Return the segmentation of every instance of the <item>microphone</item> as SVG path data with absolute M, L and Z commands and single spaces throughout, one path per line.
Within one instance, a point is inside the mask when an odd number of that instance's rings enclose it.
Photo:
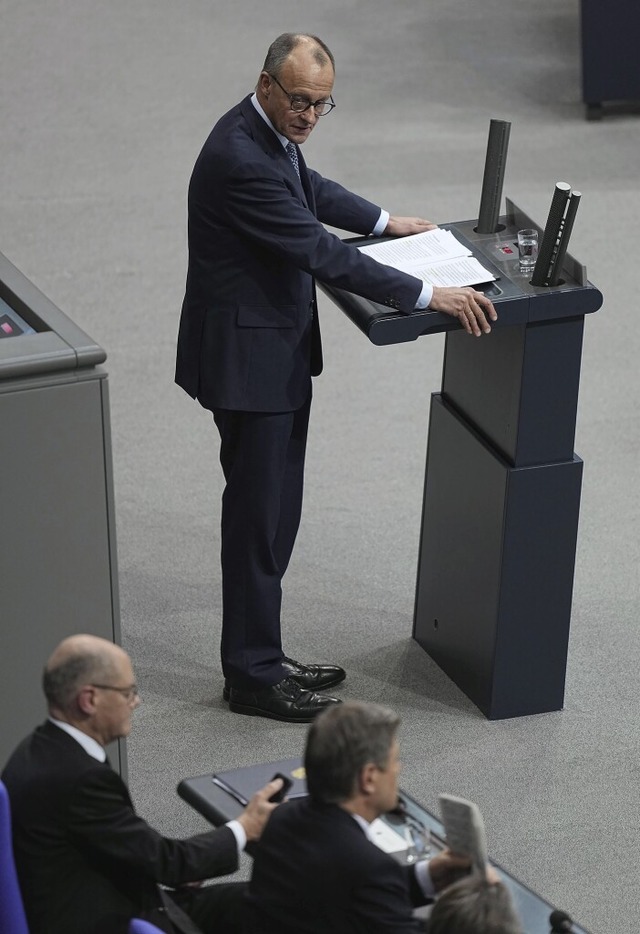
M 562 910 L 554 909 L 549 916 L 549 921 L 551 925 L 551 934 L 570 934 L 573 929 L 573 924 L 572 919 L 569 914 Z
M 498 222 L 506 165 L 511 123 L 507 121 L 491 119 L 487 148 L 478 219 L 476 231 L 481 234 L 494 233 L 501 229 Z
M 407 809 L 405 801 L 399 796 L 398 796 L 396 804 L 393 808 L 386 812 L 388 816 L 404 819 L 407 817 Z

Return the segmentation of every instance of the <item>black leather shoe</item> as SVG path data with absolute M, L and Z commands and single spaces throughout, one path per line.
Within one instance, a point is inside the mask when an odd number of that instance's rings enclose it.
M 231 688 L 229 706 L 231 711 L 250 715 L 261 716 L 282 721 L 304 723 L 311 722 L 315 716 L 328 707 L 341 703 L 337 698 L 303 689 L 293 678 L 285 678 L 277 684 L 264 689 L 253 691 L 247 691 Z
M 344 681 L 346 677 L 346 671 L 337 665 L 305 665 L 285 656 L 282 663 L 286 676 L 293 679 L 302 687 L 308 690 L 318 691 L 334 687 Z
M 312 691 L 320 691 L 339 685 L 346 677 L 346 672 L 341 667 L 333 665 L 304 665 L 285 656 L 282 660 L 285 676 L 292 679 L 304 689 Z M 228 702 L 230 698 L 230 687 L 226 679 L 223 689 L 223 699 Z

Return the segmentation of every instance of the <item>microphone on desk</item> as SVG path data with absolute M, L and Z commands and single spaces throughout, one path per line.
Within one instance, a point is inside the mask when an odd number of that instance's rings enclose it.
M 507 121 L 491 119 L 487 147 L 478 220 L 476 231 L 481 234 L 494 233 L 501 229 L 498 222 L 506 165 L 511 123 Z
M 573 924 L 572 919 L 569 914 L 561 910 L 556 909 L 551 912 L 549 917 L 549 921 L 551 925 L 551 934 L 570 934 L 573 929 Z
M 407 815 L 407 810 L 405 801 L 398 795 L 397 801 L 395 806 L 386 813 L 394 817 L 405 818 Z

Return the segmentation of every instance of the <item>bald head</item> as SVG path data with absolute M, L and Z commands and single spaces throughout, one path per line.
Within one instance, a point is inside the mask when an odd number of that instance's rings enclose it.
M 323 106 L 329 102 L 334 106 L 332 95 L 334 79 L 334 62 L 332 54 L 323 42 L 317 37 L 305 34 L 285 33 L 273 42 L 269 50 L 256 87 L 257 100 L 271 124 L 279 135 L 298 145 L 303 144 L 317 123 L 320 115 L 327 109 Z M 324 104 L 319 110 L 315 105 Z
M 115 679 L 123 662 L 128 661 L 127 653 L 121 648 L 102 638 L 86 634 L 80 634 L 66 638 L 55 649 L 46 664 L 43 675 L 43 689 L 51 712 L 69 714 L 74 707 L 77 695 L 82 685 L 90 683 L 110 683 Z
M 303 60 L 307 59 L 322 68 L 329 66 L 333 72 L 335 68 L 335 62 L 332 53 L 323 41 L 317 36 L 301 33 L 283 33 L 272 43 L 268 50 L 263 67 L 263 72 L 280 77 L 285 62 L 295 50 L 295 56 Z

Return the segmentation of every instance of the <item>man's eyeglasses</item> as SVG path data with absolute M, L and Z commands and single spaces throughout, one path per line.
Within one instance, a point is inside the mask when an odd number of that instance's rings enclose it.
M 118 687 L 110 685 L 98 684 L 91 684 L 90 686 L 98 689 L 114 691 L 122 694 L 125 699 L 130 702 L 134 699 L 139 696 L 139 690 L 136 684 L 126 687 Z
M 336 105 L 331 95 L 329 100 L 322 99 L 314 102 L 305 97 L 291 94 L 283 87 L 275 75 L 269 74 L 283 92 L 289 98 L 290 104 L 290 108 L 293 112 L 298 113 L 306 112 L 309 108 L 313 108 L 316 116 L 322 116 L 328 114 Z

